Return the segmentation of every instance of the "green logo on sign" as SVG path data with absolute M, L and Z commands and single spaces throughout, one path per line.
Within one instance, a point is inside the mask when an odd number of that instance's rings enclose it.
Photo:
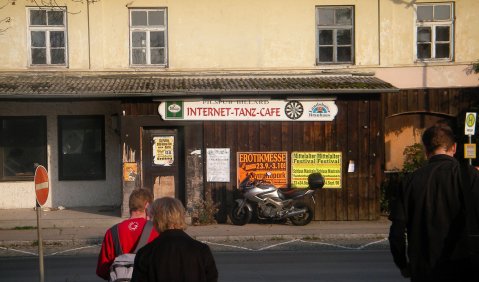
M 183 102 L 181 101 L 167 101 L 165 106 L 166 108 L 166 119 L 183 119 L 184 115 L 183 106 Z
M 469 114 L 467 117 L 467 126 L 469 127 L 473 127 L 475 123 L 475 118 L 473 114 Z

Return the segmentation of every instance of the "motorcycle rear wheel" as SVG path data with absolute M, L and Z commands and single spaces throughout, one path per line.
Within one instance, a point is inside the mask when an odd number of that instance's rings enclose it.
M 294 225 L 298 226 L 302 226 L 306 225 L 310 223 L 313 217 L 313 212 L 309 205 L 308 205 L 304 203 L 298 203 L 294 205 L 296 209 L 306 209 L 306 212 L 302 214 L 290 217 L 291 223 Z
M 239 210 L 241 205 L 237 202 L 235 202 L 232 209 L 231 208 L 230 217 L 231 222 L 235 225 L 244 225 L 250 222 L 250 221 L 252 217 L 252 213 L 250 209 L 245 205 Z

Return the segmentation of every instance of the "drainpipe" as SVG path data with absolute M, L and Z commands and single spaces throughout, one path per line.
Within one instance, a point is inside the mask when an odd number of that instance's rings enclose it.
M 87 9 L 87 20 L 88 38 L 88 69 L 91 70 L 91 47 L 90 30 L 90 10 L 89 8 L 90 4 L 90 0 L 88 0 L 86 1 Z
M 381 64 L 381 10 L 380 12 L 381 8 L 380 1 L 382 0 L 378 0 L 378 6 L 377 4 L 378 12 L 378 65 L 380 68 Z

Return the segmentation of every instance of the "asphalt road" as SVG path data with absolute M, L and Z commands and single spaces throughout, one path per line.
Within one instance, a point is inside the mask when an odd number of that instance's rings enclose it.
M 272 281 L 276 282 L 307 281 L 313 281 L 338 282 L 342 281 L 369 282 L 396 282 L 407 281 L 400 277 L 399 273 L 392 263 L 391 255 L 387 249 L 381 248 L 377 249 L 342 249 L 294 250 L 259 250 L 213 251 L 216 261 L 220 276 L 219 281 L 240 282 Z M 49 255 L 45 257 L 45 281 L 52 282 L 102 281 L 95 276 L 97 254 L 91 252 L 77 255 Z M 16 256 L 0 257 L 0 265 L 1 281 L 5 282 L 22 281 L 38 281 L 38 256 Z

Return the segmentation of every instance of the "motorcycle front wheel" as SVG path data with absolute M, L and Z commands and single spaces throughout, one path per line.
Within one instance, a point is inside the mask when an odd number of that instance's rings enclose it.
M 298 226 L 302 226 L 306 225 L 310 223 L 313 217 L 313 212 L 311 208 L 307 204 L 303 203 L 298 203 L 294 205 L 296 209 L 306 209 L 306 212 L 302 214 L 290 217 L 292 224 Z
M 246 224 L 250 221 L 252 217 L 252 213 L 250 209 L 245 205 L 244 204 L 242 208 L 240 208 L 240 204 L 237 202 L 235 202 L 232 209 L 231 208 L 230 217 L 231 222 L 235 225 L 244 225 Z

